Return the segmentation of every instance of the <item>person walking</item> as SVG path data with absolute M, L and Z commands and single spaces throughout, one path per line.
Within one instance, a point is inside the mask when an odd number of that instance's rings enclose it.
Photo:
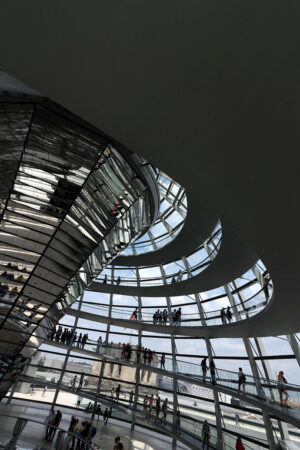
M 209 425 L 206 419 L 203 424 L 202 431 L 203 444 L 203 448 L 204 450 L 206 444 L 207 448 L 208 450 L 209 448 L 210 430 L 210 429 Z
M 238 377 L 238 390 L 239 392 L 242 385 L 243 392 L 245 392 L 245 388 L 246 378 L 245 374 L 243 372 L 242 368 L 239 368 Z
M 47 391 L 47 386 L 45 385 L 43 389 L 42 397 L 45 397 L 45 395 Z
M 119 400 L 120 393 L 121 387 L 120 382 L 117 386 L 116 391 L 115 389 L 116 395 L 116 402 L 120 401 Z
M 207 357 L 204 357 L 202 361 L 201 361 L 202 377 L 204 384 L 206 380 L 207 366 Z
M 106 426 L 108 421 L 109 415 L 109 413 L 108 408 L 106 408 L 104 413 L 103 416 L 103 421 L 105 426 Z
M 238 414 L 235 415 L 235 420 L 236 426 L 239 426 L 239 422 L 240 418 Z
M 122 346 L 121 359 L 125 359 L 126 351 L 126 347 L 127 347 L 125 343 L 123 343 Z
M 101 406 L 99 403 L 96 410 L 96 413 L 94 414 L 97 414 L 97 420 L 99 423 L 99 418 L 101 414 L 102 416 L 102 411 Z
M 165 370 L 165 353 L 162 353 L 161 358 L 160 364 L 161 368 L 161 369 Z
M 238 436 L 236 442 L 236 450 L 245 450 L 245 448 L 242 442 L 242 440 L 240 436 Z
M 158 321 L 159 325 L 162 325 L 162 321 L 163 317 L 162 313 L 159 309 L 158 311 Z
M 215 364 L 213 360 L 213 358 L 210 363 L 210 367 L 209 365 L 211 376 L 211 380 L 212 384 L 216 384 L 215 373 Z
M 284 372 L 282 371 L 280 371 L 278 375 L 278 389 L 279 393 L 280 401 L 281 406 L 285 406 L 287 405 L 288 397 L 289 397 L 287 392 L 285 388 L 285 384 L 287 384 L 287 381 L 284 376 Z M 285 399 L 283 402 L 283 393 L 285 395 Z
M 82 396 L 78 395 L 76 406 L 77 410 L 79 408 L 82 400 Z

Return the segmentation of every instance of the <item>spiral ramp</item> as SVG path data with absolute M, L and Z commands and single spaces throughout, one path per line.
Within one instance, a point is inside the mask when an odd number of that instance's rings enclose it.
M 299 403 L 297 397 L 300 358 L 299 339 L 299 259 L 298 157 L 299 127 L 295 119 L 299 113 L 298 82 L 300 74 L 296 56 L 299 52 L 299 5 L 295 2 L 256 3 L 192 2 L 184 7 L 176 0 L 162 5 L 158 16 L 155 4 L 148 4 L 146 16 L 142 4 L 128 4 L 126 12 L 101 3 L 91 11 L 72 6 L 72 22 L 64 5 L 56 21 L 56 34 L 50 16 L 36 21 L 37 10 L 20 5 L 15 25 L 24 38 L 22 43 L 4 26 L 10 52 L 2 51 L 5 69 L 39 91 L 33 90 L 3 73 L 0 112 L 0 197 L 1 201 L 0 246 L 0 301 L 1 396 L 17 402 L 21 391 L 25 399 L 30 385 L 43 383 L 53 390 L 52 404 L 62 404 L 65 381 L 82 369 L 95 383 L 95 391 L 79 393 L 96 404 L 100 400 L 102 383 L 108 390 L 120 383 L 125 397 L 132 389 L 136 398 L 130 417 L 131 425 L 146 425 L 139 415 L 145 394 L 166 394 L 172 400 L 170 426 L 159 431 L 171 434 L 175 442 L 184 438 L 176 435 L 176 410 L 193 411 L 193 401 L 213 407 L 209 420 L 216 433 L 214 447 L 231 448 L 230 427 L 224 418 L 239 414 L 245 422 L 240 431 L 245 448 L 276 448 L 280 442 L 297 442 Z M 142 364 L 115 358 L 113 365 L 108 352 L 103 356 L 47 338 L 57 325 L 93 337 L 95 349 L 100 335 L 107 348 L 109 343 L 130 342 L 133 348 L 153 348 L 158 359 L 164 352 L 171 358 L 166 372 L 159 368 L 159 360 L 146 370 Z M 207 399 L 198 400 L 182 387 L 191 385 L 204 387 L 198 375 L 200 362 L 205 355 L 216 363 L 216 384 L 206 383 Z M 290 399 L 281 407 L 276 376 L 283 369 Z M 192 420 L 187 417 L 182 422 L 183 433 L 191 433 L 184 444 L 201 449 L 201 439 L 193 443 Z M 264 426 L 264 433 L 250 437 L 250 413 Z M 246 394 L 237 391 L 237 370 L 241 366 L 246 374 Z M 222 371 L 235 373 L 230 386 L 224 386 Z M 71 42 L 65 35 L 66 24 L 76 31 Z M 42 381 L 41 360 L 49 370 Z M 126 385 L 126 366 L 133 378 Z M 222 314 L 223 307 L 231 312 L 230 320 Z M 147 372 L 156 373 L 154 379 L 143 374 Z M 39 35 L 43 46 L 34 45 Z M 99 28 L 98 17 L 106 17 Z M 51 371 L 55 374 L 56 383 L 51 382 Z M 3 8 L 10 14 L 12 5 Z M 39 60 L 40 71 L 34 69 Z M 173 314 L 180 308 L 180 317 Z M 52 102 L 38 92 L 58 102 Z

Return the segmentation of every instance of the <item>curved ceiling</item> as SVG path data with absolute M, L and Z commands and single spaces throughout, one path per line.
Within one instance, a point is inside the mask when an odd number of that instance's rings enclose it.
M 300 66 L 298 60 L 300 49 L 299 25 L 300 17 L 300 3 L 295 0 L 288 1 L 256 2 L 252 0 L 223 2 L 219 0 L 209 2 L 168 0 L 159 5 L 154 2 L 130 2 L 122 1 L 112 3 L 99 1 L 89 9 L 83 4 L 65 2 L 53 8 L 53 3 L 23 3 L 12 1 L 2 5 L 2 38 L 0 42 L 3 69 L 67 108 L 120 141 L 174 178 L 192 193 L 195 203 L 211 209 L 256 251 L 268 269 L 274 282 L 275 300 L 268 317 L 268 334 L 276 333 L 276 325 L 287 320 L 290 327 L 299 329 L 299 244 L 300 210 L 298 204 L 299 181 L 300 101 Z M 260 315 L 248 331 L 252 334 L 266 326 L 264 315 Z

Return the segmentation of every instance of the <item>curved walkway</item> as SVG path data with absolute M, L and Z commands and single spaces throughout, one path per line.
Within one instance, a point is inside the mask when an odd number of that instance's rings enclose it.
M 212 383 L 211 377 L 208 381 L 203 382 L 202 370 L 200 365 L 195 364 L 184 361 L 176 360 L 177 369 L 174 371 L 167 366 L 172 367 L 172 360 L 167 358 L 166 361 L 167 370 L 151 365 L 138 363 L 119 358 L 114 357 L 104 354 L 100 355 L 94 352 L 74 347 L 70 347 L 77 351 L 84 352 L 110 362 L 114 361 L 119 364 L 137 367 L 143 370 L 148 370 L 189 383 L 194 384 L 217 391 L 238 399 L 245 403 L 252 405 L 269 413 L 299 428 L 300 426 L 300 386 L 288 385 L 287 389 L 292 400 L 287 406 L 281 406 L 278 399 L 278 390 L 276 381 L 267 382 L 263 379 L 258 380 L 263 388 L 264 396 L 262 397 L 258 394 L 256 386 L 255 378 L 246 373 L 246 379 L 245 390 L 238 390 L 238 374 L 236 373 L 216 368 L 216 383 Z M 56 345 L 57 344 L 47 340 L 47 343 Z M 62 344 L 59 344 L 64 347 L 69 347 Z M 105 346 L 101 349 L 105 352 Z
M 121 397 L 118 403 L 113 401 L 107 396 L 87 391 L 83 389 L 72 388 L 64 384 L 57 385 L 59 384 L 25 375 L 20 375 L 19 380 L 27 383 L 42 384 L 55 389 L 59 388 L 61 390 L 78 395 L 98 403 L 103 404 L 108 407 L 112 407 L 122 412 L 126 411 L 126 414 L 135 415 L 135 417 L 139 419 L 138 425 L 143 426 L 144 425 L 148 427 L 150 426 L 180 441 L 194 450 L 198 450 L 203 448 L 201 433 L 202 429 L 198 427 L 193 428 L 197 433 L 193 433 L 189 430 L 182 427 L 182 419 L 181 422 L 180 434 L 169 420 L 165 425 L 161 423 L 156 423 L 152 420 L 146 420 L 140 410 L 133 411 Z M 216 449 L 217 447 L 211 444 L 209 448 Z M 137 405 L 141 407 L 141 404 Z
M 251 318 L 224 325 L 202 325 L 199 319 L 198 326 L 194 325 L 186 326 L 182 324 L 181 326 L 169 325 L 156 325 L 149 323 L 134 320 L 115 318 L 111 318 L 92 313 L 70 309 L 68 311 L 68 315 L 84 319 L 95 322 L 109 324 L 120 327 L 156 333 L 180 335 L 183 336 L 209 337 L 213 338 L 228 337 L 251 337 L 251 334 L 248 332 L 247 325 Z M 269 336 L 268 330 L 261 330 L 260 334 L 256 336 Z M 253 320 L 265 311 L 258 313 Z
M 192 193 L 186 192 L 187 195 L 188 209 L 187 215 L 185 221 L 181 230 L 174 240 L 165 246 L 155 251 L 138 255 L 118 256 L 114 261 L 114 265 L 121 266 L 147 266 L 165 264 L 181 258 L 184 255 L 194 251 L 197 247 L 209 237 L 213 230 L 218 220 L 218 217 L 216 213 L 211 211 L 203 206 L 199 207 L 195 201 Z
M 258 259 L 257 254 L 227 226 L 222 226 L 222 240 L 220 249 L 216 257 L 209 267 L 192 278 L 176 283 L 157 286 L 150 286 L 144 287 L 115 285 L 105 284 L 95 281 L 90 284 L 87 290 L 91 291 L 129 295 L 137 295 L 145 297 L 156 297 L 186 295 L 210 290 L 229 283 L 246 272 Z M 188 253 L 184 249 L 179 258 Z M 117 258 L 113 263 L 117 264 Z M 175 238 L 174 244 L 178 241 Z M 168 249 L 167 245 L 164 249 Z

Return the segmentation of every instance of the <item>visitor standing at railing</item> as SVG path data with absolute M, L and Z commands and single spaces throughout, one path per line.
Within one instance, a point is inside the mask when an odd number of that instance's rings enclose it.
M 88 334 L 87 333 L 85 334 L 84 335 L 82 339 L 82 347 L 80 348 L 84 349 L 84 347 L 88 339 Z
M 152 395 L 149 398 L 149 405 L 147 414 L 147 418 L 150 418 L 153 405 L 154 399 L 154 394 L 150 394 Z
M 72 387 L 75 388 L 76 386 L 77 379 L 77 375 L 75 375 L 72 381 Z
M 97 347 L 96 351 L 99 355 L 101 347 L 102 343 L 102 338 L 100 335 L 97 341 Z
M 287 384 L 287 381 L 284 376 L 284 372 L 282 371 L 280 371 L 278 375 L 278 389 L 280 398 L 280 402 L 281 406 L 285 406 L 287 405 L 288 397 L 289 397 L 285 387 L 285 384 Z M 285 399 L 283 402 L 283 393 L 285 395 Z
M 150 349 L 148 352 L 148 365 L 151 365 L 153 360 L 153 353 Z
M 148 396 L 146 393 L 143 400 L 143 412 L 142 414 L 143 418 L 146 418 L 147 414 L 148 400 Z
M 81 389 L 84 379 L 84 373 L 82 373 L 80 377 L 78 388 L 79 389 Z
M 239 392 L 242 385 L 243 391 L 244 392 L 245 392 L 245 388 L 246 378 L 245 374 L 243 372 L 242 368 L 239 368 L 238 377 L 238 390 Z
M 121 388 L 120 382 L 117 386 L 116 391 L 115 389 L 116 395 L 116 403 L 117 401 L 118 403 L 120 394 Z
M 207 447 L 207 449 L 209 449 L 210 431 L 210 427 L 206 419 L 203 424 L 202 431 L 203 445 L 203 449 L 205 449 L 205 444 Z
M 168 409 L 168 398 L 166 398 L 163 403 L 162 406 L 162 410 L 163 414 L 161 420 L 162 423 L 166 424 L 167 415 Z
M 111 400 L 113 403 L 114 399 L 115 390 L 113 387 L 111 390 Z
M 181 313 L 182 315 L 181 307 L 177 310 L 176 317 L 176 321 L 177 325 L 181 325 Z
M 55 416 L 53 424 L 55 426 L 51 428 L 49 433 L 48 440 L 51 441 L 53 440 L 56 433 L 57 427 L 59 427 L 62 417 L 62 415 L 60 411 L 58 410 Z
M 136 307 L 135 309 L 130 317 L 129 321 L 130 320 L 137 320 L 137 316 L 138 312 Z
M 240 419 L 238 414 L 235 415 L 235 420 L 236 426 L 239 426 L 239 421 Z
M 158 423 L 159 418 L 160 406 L 160 397 L 158 394 L 156 398 L 155 413 L 155 423 Z
M 162 314 L 163 318 L 163 324 L 166 325 L 167 323 L 168 317 L 168 313 L 166 309 L 165 308 Z
M 53 409 L 51 409 L 49 414 L 45 420 L 46 426 L 47 424 L 46 429 L 45 438 L 43 439 L 48 440 L 49 438 L 49 436 L 51 428 L 50 425 L 53 425 L 55 417 L 55 410 Z
M 79 423 L 79 419 L 76 419 L 75 422 L 74 426 L 72 430 L 70 430 L 73 434 L 77 435 L 77 434 L 79 430 L 80 425 Z M 70 440 L 70 441 L 68 440 L 67 442 L 71 442 L 70 448 L 75 448 L 75 444 L 76 440 L 75 436 L 72 436 Z
M 215 373 L 215 364 L 213 360 L 213 358 L 210 362 L 210 367 L 209 365 L 211 376 L 211 378 L 212 384 L 216 384 Z
M 228 305 L 226 313 L 226 317 L 229 323 L 233 322 L 232 321 L 232 313 L 229 306 Z
M 172 321 L 175 326 L 176 324 L 177 316 L 177 312 L 175 308 L 172 313 Z
M 207 367 L 207 357 L 203 357 L 205 358 L 201 361 L 202 375 L 203 382 L 205 383 L 206 379 Z
M 220 314 L 221 320 L 223 324 L 226 324 L 226 312 L 224 306 L 221 310 Z
M 69 426 L 68 432 L 73 432 L 76 422 L 76 418 L 72 415 Z
M 165 371 L 165 353 L 162 353 L 161 358 L 160 365 L 162 370 L 163 368 Z

